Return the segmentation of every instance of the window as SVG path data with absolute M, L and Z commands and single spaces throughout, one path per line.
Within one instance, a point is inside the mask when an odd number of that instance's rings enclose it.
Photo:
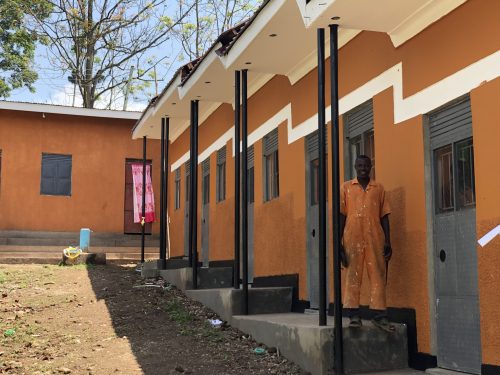
M 179 209 L 181 204 L 181 196 L 180 198 L 181 190 L 181 181 L 180 183 L 181 174 L 180 167 L 175 170 L 175 200 L 174 198 L 175 204 L 175 209 Z
M 70 155 L 48 154 L 44 153 L 42 154 L 41 177 L 41 183 L 40 194 L 46 195 L 67 196 L 71 196 L 71 187 L 72 165 L 72 156 Z
M 437 213 L 443 213 L 460 209 L 475 207 L 476 199 L 475 191 L 474 170 L 473 143 L 472 137 L 464 140 L 438 148 L 434 152 L 435 175 L 436 181 L 436 205 Z
M 371 178 L 375 180 L 375 152 L 373 122 L 373 106 L 371 100 L 353 109 L 344 115 L 344 120 L 345 142 L 347 153 L 346 158 L 345 173 L 346 179 L 352 179 L 356 177 L 354 166 L 356 158 L 360 155 L 365 155 L 371 158 L 372 163 Z
M 226 148 L 225 145 L 222 149 L 218 150 L 217 155 L 217 159 L 216 182 L 216 194 L 217 198 L 216 201 L 219 202 L 224 201 L 226 197 Z
M 263 161 L 264 201 L 268 201 L 278 197 L 279 195 L 279 170 L 278 147 L 278 129 L 275 129 L 265 136 L 263 142 Z

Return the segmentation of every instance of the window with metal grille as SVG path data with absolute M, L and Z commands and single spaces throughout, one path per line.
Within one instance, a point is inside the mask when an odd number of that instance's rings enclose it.
M 174 198 L 175 205 L 175 209 L 179 209 L 181 204 L 181 196 L 180 198 L 181 192 L 181 181 L 180 183 L 181 178 L 181 174 L 180 167 L 175 170 L 175 200 Z
M 216 197 L 217 197 L 216 201 L 219 202 L 224 201 L 226 197 L 226 146 L 217 151 L 217 159 L 216 182 Z
M 278 197 L 279 195 L 279 169 L 278 146 L 278 129 L 274 129 L 263 138 L 263 169 L 264 177 L 263 175 L 264 191 L 264 201 L 268 201 Z
M 352 179 L 356 177 L 354 166 L 356 158 L 360 155 L 365 155 L 370 157 L 372 163 L 371 178 L 375 179 L 375 157 L 374 134 L 373 107 L 372 99 L 347 112 L 344 116 L 344 125 L 346 153 L 345 176 L 346 179 Z
M 71 196 L 72 159 L 72 155 L 65 155 L 42 153 L 41 177 L 40 194 L 44 195 L 67 196 Z

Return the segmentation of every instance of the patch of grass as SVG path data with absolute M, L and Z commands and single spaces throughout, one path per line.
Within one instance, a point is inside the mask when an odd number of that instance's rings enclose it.
M 168 303 L 165 307 L 165 309 L 168 314 L 172 320 L 178 323 L 186 323 L 190 322 L 194 320 L 194 316 L 185 310 L 183 306 L 177 301 L 173 301 Z
M 2 284 L 6 282 L 7 278 L 7 276 L 5 272 L 4 271 L 0 271 L 0 284 Z

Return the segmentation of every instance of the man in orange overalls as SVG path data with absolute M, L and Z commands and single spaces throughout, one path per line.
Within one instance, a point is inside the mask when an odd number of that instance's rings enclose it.
M 392 254 L 390 239 L 389 220 L 390 209 L 382 185 L 370 179 L 370 173 L 372 166 L 370 158 L 361 154 L 355 161 L 355 167 L 357 178 L 346 182 L 341 186 L 340 195 L 341 229 L 343 244 L 342 255 L 347 267 L 344 307 L 347 311 L 350 318 L 350 327 L 360 327 L 362 323 L 359 312 L 360 292 L 364 266 L 366 265 L 368 277 L 370 281 L 370 309 L 375 310 L 375 317 L 372 323 L 382 329 L 390 332 L 394 331 L 394 327 L 389 323 L 386 310 L 386 265 Z

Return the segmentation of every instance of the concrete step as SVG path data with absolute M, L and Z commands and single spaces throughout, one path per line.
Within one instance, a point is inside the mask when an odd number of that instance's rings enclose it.
M 427 374 L 436 375 L 465 375 L 463 374 L 465 373 L 456 371 L 435 367 L 437 368 L 432 368 L 426 369 L 425 373 Z
M 286 357 L 292 360 L 307 371 L 314 375 L 324 375 L 334 373 L 334 354 L 333 350 L 334 330 L 333 317 L 328 317 L 327 326 L 318 326 L 318 316 L 308 314 L 289 313 L 285 314 L 277 314 L 234 316 L 232 320 L 232 325 L 244 332 L 249 334 L 257 341 L 276 348 Z M 368 321 L 363 321 L 363 327 L 356 329 L 348 328 L 348 319 L 343 319 L 344 370 L 346 374 L 351 374 L 400 369 L 404 369 L 408 367 L 406 325 L 397 324 L 395 333 L 387 333 L 375 327 Z
M 50 245 L 57 246 L 67 246 L 72 245 L 74 246 L 79 244 L 79 232 L 53 232 L 31 231 L 15 231 L 10 230 L 6 231 L 0 231 L 0 245 L 48 246 Z M 140 235 L 131 235 L 116 233 L 109 233 L 91 232 L 90 246 L 115 247 L 137 247 L 141 245 L 141 239 Z M 158 235 L 147 235 L 145 238 L 146 247 L 158 246 L 159 239 Z
M 185 294 L 190 298 L 200 302 L 218 314 L 223 319 L 231 323 L 234 316 L 243 314 L 242 304 L 243 300 L 243 293 L 242 289 L 225 288 L 220 289 L 209 289 L 185 290 Z M 250 315 L 259 314 L 269 314 L 286 313 L 291 311 L 292 301 L 292 287 L 271 287 L 269 288 L 250 288 L 248 291 L 248 311 Z
M 17 263 L 25 261 L 32 263 L 42 263 L 46 262 L 51 263 L 62 259 L 62 251 L 67 246 L 12 246 L 0 245 L 0 262 L 9 262 L 14 261 Z M 141 249 L 137 247 L 92 247 L 92 253 L 106 253 L 107 259 L 114 260 L 140 260 Z M 158 248 L 150 247 L 145 247 L 145 259 L 157 258 L 158 254 Z
M 168 283 L 175 285 L 179 289 L 183 290 L 192 289 L 192 267 L 181 267 L 189 262 L 183 259 L 168 259 L 166 262 L 166 270 L 159 270 L 159 261 L 150 261 L 144 263 L 141 272 L 141 276 L 146 278 L 151 277 L 156 277 L 160 276 L 165 279 Z M 233 271 L 231 267 L 198 267 L 198 289 L 228 288 L 232 286 Z M 180 268 L 171 268 L 178 265 Z

